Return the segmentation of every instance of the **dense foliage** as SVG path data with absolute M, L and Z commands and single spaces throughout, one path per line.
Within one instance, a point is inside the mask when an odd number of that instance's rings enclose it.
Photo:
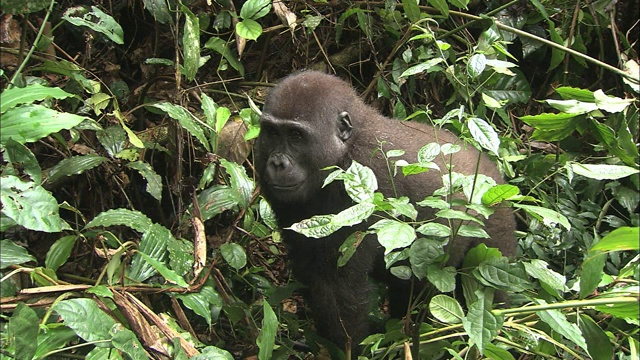
M 386 115 L 447 128 L 496 159 L 509 184 L 496 186 L 480 174 L 464 178 L 453 169 L 437 169 L 431 160 L 457 152 L 452 144 L 426 144 L 418 159 L 404 158 L 402 148 L 385 151 L 391 176 L 407 176 L 424 171 L 441 171 L 445 187 L 415 205 L 406 198 L 382 198 L 370 171 L 358 164 L 328 172 L 328 181 L 343 181 L 355 205 L 339 214 L 328 214 L 293 225 L 293 229 L 317 238 L 375 215 L 379 220 L 368 230 L 385 248 L 387 265 L 394 276 L 422 279 L 423 300 L 412 304 L 413 320 L 388 318 L 381 288 L 380 307 L 371 313 L 384 330 L 365 339 L 362 359 L 419 358 L 566 359 L 637 359 L 640 354 L 639 314 L 639 125 L 638 2 L 540 0 L 483 2 L 463 0 L 310 2 L 151 0 L 135 1 L 3 0 L 1 12 L 0 192 L 0 320 L 1 358 L 90 358 L 263 359 L 306 358 L 312 353 L 324 356 L 359 358 L 322 343 L 307 320 L 298 284 L 289 276 L 284 249 L 269 206 L 259 195 L 253 172 L 250 142 L 257 136 L 261 100 L 271 82 L 300 68 L 322 69 L 348 79 Z M 444 244 L 458 235 L 485 237 L 481 222 L 469 219 L 468 210 L 487 215 L 497 202 L 513 208 L 519 222 L 517 259 L 505 259 L 497 250 L 480 246 L 468 252 L 462 271 L 447 267 Z M 416 207 L 434 207 L 449 226 L 427 219 L 416 221 Z M 508 307 L 493 306 L 494 291 L 507 291 L 512 299 Z M 346 238 L 342 263 L 348 260 L 361 235 Z M 461 194 L 457 203 L 444 200 L 453 193 Z

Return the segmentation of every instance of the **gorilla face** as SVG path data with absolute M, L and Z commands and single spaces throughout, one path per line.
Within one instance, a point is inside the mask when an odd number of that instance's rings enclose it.
M 285 81 L 271 92 L 265 104 L 260 122 L 261 131 L 256 143 L 256 168 L 264 195 L 272 205 L 281 206 L 300 204 L 307 204 L 312 199 L 318 196 L 327 173 L 321 169 L 332 165 L 345 166 L 348 159 L 348 147 L 345 142 L 352 136 L 352 124 L 345 106 L 322 103 L 322 95 L 314 82 L 299 81 L 294 84 L 289 84 Z

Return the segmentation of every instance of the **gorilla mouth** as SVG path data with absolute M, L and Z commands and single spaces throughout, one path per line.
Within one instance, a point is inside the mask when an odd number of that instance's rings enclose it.
M 298 182 L 300 183 L 288 184 L 271 184 L 271 188 L 274 190 L 281 191 L 290 191 L 294 190 L 303 184 L 303 182 Z

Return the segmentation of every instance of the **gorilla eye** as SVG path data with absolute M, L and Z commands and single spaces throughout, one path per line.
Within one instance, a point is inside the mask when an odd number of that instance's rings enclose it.
M 299 130 L 293 129 L 295 130 L 290 130 L 288 135 L 290 140 L 293 141 L 301 141 L 303 138 L 303 133 Z

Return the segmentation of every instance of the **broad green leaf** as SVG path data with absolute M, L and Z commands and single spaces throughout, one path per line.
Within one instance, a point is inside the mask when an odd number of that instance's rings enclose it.
M 516 64 L 506 61 L 494 59 L 486 59 L 486 66 L 488 66 L 492 68 L 497 73 L 509 76 L 514 76 L 517 74 L 512 71 L 508 69 L 518 66 Z
M 418 1 L 416 0 L 402 0 L 403 8 L 402 8 L 404 12 L 405 15 L 411 23 L 416 23 L 420 18 L 420 10 L 418 6 Z
M 352 226 L 358 224 L 367 219 L 372 215 L 375 209 L 374 205 L 370 203 L 361 203 L 350 207 L 336 214 L 332 221 L 335 224 L 340 227 L 345 227 Z
M 410 219 L 415 221 L 417 219 L 418 213 L 414 206 L 410 203 L 410 199 L 407 197 L 402 197 L 397 199 L 395 198 L 388 198 L 387 200 L 389 204 L 393 207 L 394 216 L 404 216 Z
M 190 358 L 190 360 L 234 360 L 234 356 L 226 350 L 221 349 L 214 346 L 207 346 L 202 349 L 201 353 Z
M 222 55 L 227 61 L 240 75 L 240 76 L 244 77 L 245 71 L 243 64 L 238 60 L 236 56 L 229 47 L 229 44 L 220 38 L 218 37 L 212 37 L 205 43 L 204 47 L 208 49 L 212 49 Z
M 433 161 L 440 153 L 440 145 L 437 143 L 429 143 L 421 148 L 418 152 L 417 159 L 418 163 L 423 164 Z
M 427 270 L 426 275 L 429 282 L 433 284 L 439 292 L 451 292 L 455 291 L 456 287 L 456 277 L 457 273 L 455 268 L 450 266 L 442 268 L 440 265 L 430 265 Z
M 340 255 L 337 263 L 338 267 L 344 266 L 355 253 L 359 245 L 360 245 L 366 234 L 359 231 L 356 231 L 348 236 L 344 243 L 339 247 L 339 251 Z
M 247 262 L 247 257 L 245 251 L 243 247 L 235 243 L 225 243 L 220 246 L 220 253 L 227 263 L 237 271 L 244 267 Z
M 231 115 L 231 111 L 226 107 L 218 107 L 216 110 L 216 116 L 215 129 L 216 133 L 220 133 L 225 125 L 229 119 Z
M 515 360 L 514 356 L 506 349 L 498 346 L 492 343 L 488 343 L 486 347 L 484 352 L 484 356 L 488 359 L 497 360 Z
M 271 360 L 279 323 L 277 318 L 274 312 L 266 300 L 263 300 L 263 315 L 262 326 L 258 335 L 256 342 L 259 348 L 258 360 Z
M 407 266 L 402 265 L 400 266 L 396 266 L 392 267 L 389 269 L 391 274 L 398 278 L 402 280 L 406 280 L 406 281 L 410 280 L 412 276 L 412 271 L 410 270 L 412 269 Z
M 484 70 L 486 66 L 486 62 L 487 60 L 484 54 L 479 53 L 473 55 L 469 60 L 467 66 L 467 72 L 469 76 L 472 80 L 478 77 Z
M 278 228 L 276 217 L 274 212 L 270 205 L 264 198 L 260 198 L 259 207 L 259 213 L 262 220 L 267 226 L 273 230 Z
M 253 20 L 249 19 L 244 19 L 236 24 L 236 31 L 238 35 L 246 39 L 251 40 L 256 40 L 262 33 L 262 28 L 260 24 Z
M 424 73 L 431 73 L 437 71 L 442 70 L 442 67 L 438 66 L 437 65 L 445 61 L 441 58 L 433 58 L 413 66 L 404 71 L 398 78 L 402 78 Z M 413 0 L 405 0 L 408 2 L 416 2 Z M 405 7 L 405 13 L 407 10 Z
M 244 19 L 249 19 L 256 20 L 263 17 L 268 14 L 271 9 L 271 0 L 247 0 L 243 5 L 240 11 L 240 17 Z
M 595 102 L 595 97 L 593 92 L 587 89 L 576 88 L 572 87 L 563 86 L 555 89 L 555 91 L 565 100 L 571 100 L 571 99 L 584 102 Z
M 75 299 L 64 300 L 59 302 L 53 306 L 53 310 L 63 319 L 63 324 L 74 330 L 78 336 L 88 342 L 107 340 L 111 340 L 112 336 L 110 330 L 116 323 L 114 319 L 108 315 L 98 306 L 94 300 L 87 298 L 79 298 Z
M 583 102 L 576 100 L 572 99 L 568 100 L 558 100 L 548 99 L 544 101 L 554 108 L 564 113 L 576 115 L 588 113 L 598 109 L 598 106 L 594 103 Z
M 172 15 L 168 7 L 166 0 L 143 0 L 144 6 L 150 13 L 154 16 L 155 20 L 163 24 L 169 23 L 172 19 Z
M 4 160 L 8 162 L 8 166 L 3 169 L 3 173 L 6 175 L 18 175 L 14 172 L 10 172 L 10 167 L 20 167 L 23 173 L 28 175 L 34 183 L 39 184 L 41 183 L 42 175 L 42 171 L 38 162 L 35 156 L 28 147 L 13 140 L 14 139 L 9 139 L 5 144 L 4 155 L 3 153 Z
M 127 209 L 110 209 L 99 214 L 84 227 L 85 230 L 94 227 L 105 227 L 119 225 L 123 225 L 142 233 L 146 232 L 153 224 L 149 218 L 141 212 Z
M 503 107 L 503 105 L 497 100 L 483 92 L 481 95 L 482 95 L 482 99 L 485 105 L 490 108 L 495 109 L 499 109 Z
M 191 12 L 187 6 L 182 5 L 181 10 L 185 16 L 185 20 L 182 40 L 183 52 L 183 60 L 184 76 L 188 81 L 192 81 L 195 77 L 200 65 L 200 34 L 199 19 Z
M 609 338 L 598 324 L 588 315 L 584 314 L 580 314 L 579 317 L 578 325 L 584 336 L 588 352 L 592 359 L 613 359 L 613 348 Z
M 484 239 L 491 238 L 481 226 L 474 225 L 462 224 L 458 229 L 457 235 L 460 236 L 470 238 L 486 238 Z
M 514 207 L 522 209 L 530 215 L 543 222 L 546 226 L 551 227 L 555 226 L 555 224 L 559 224 L 563 226 L 567 231 L 571 230 L 571 226 L 567 218 L 563 215 L 553 210 L 538 206 L 526 205 L 524 204 L 514 203 L 513 206 Z
M 253 192 L 255 185 L 252 179 L 247 176 L 245 168 L 238 164 L 221 158 L 220 162 L 230 176 L 230 180 L 231 188 L 238 192 L 242 201 L 239 205 L 245 208 L 248 206 L 253 194 Z
M 621 227 L 612 231 L 600 240 L 597 244 L 592 247 L 590 251 L 603 251 L 607 252 L 612 251 L 621 251 L 632 250 L 639 251 L 639 246 L 638 239 L 640 239 L 639 232 L 639 227 Z
M 290 227 L 285 229 L 294 231 L 308 237 L 317 238 L 326 237 L 341 228 L 332 221 L 335 215 L 318 215 L 293 224 Z
M 547 72 L 552 72 L 550 71 L 554 69 L 562 62 L 564 58 L 565 52 L 561 50 L 551 46 L 551 57 L 549 65 Z M 549 19 L 547 19 L 548 29 L 549 34 L 552 41 L 560 45 L 564 45 L 564 41 L 557 30 L 556 31 L 555 23 Z
M 18 177 L 12 176 L 4 176 L 0 178 L 0 199 L 3 207 L 2 212 L 18 224 L 23 226 L 28 229 L 52 233 L 70 229 L 69 225 L 59 216 L 59 206 L 52 194 L 41 186 L 31 182 L 23 182 Z
M 484 193 L 482 197 L 482 204 L 489 207 L 493 206 L 511 198 L 512 197 L 518 195 L 520 192 L 518 187 L 508 184 L 502 184 L 494 186 Z
M 346 172 L 346 173 L 354 176 L 351 177 L 346 177 L 344 180 L 346 190 L 349 196 L 357 203 L 372 202 L 374 193 L 378 188 L 378 184 L 375 175 L 371 169 L 355 161 L 354 160 Z
M 446 324 L 456 324 L 461 323 L 464 316 L 463 310 L 457 300 L 449 296 L 441 294 L 438 294 L 432 298 L 429 304 L 429 309 L 432 315 L 438 320 Z
M 180 125 L 199 140 L 201 144 L 205 147 L 207 151 L 212 151 L 202 126 L 207 127 L 207 126 L 199 120 L 191 113 L 186 109 L 184 107 L 166 102 L 163 102 L 151 105 L 167 113 L 172 118 L 178 121 Z M 214 129 L 210 128 L 208 129 L 212 130 Z
M 617 180 L 634 174 L 638 174 L 640 170 L 628 166 L 620 165 L 596 164 L 582 164 L 574 162 L 569 162 L 566 166 L 570 166 L 573 173 L 584 176 L 588 178 L 599 180 Z
M 444 0 L 428 0 L 428 3 L 435 8 L 441 12 L 441 13 L 444 17 L 448 17 L 449 15 L 449 8 L 447 2 Z
M 498 135 L 491 125 L 490 125 L 484 120 L 476 117 L 468 118 L 467 125 L 473 138 L 477 141 L 480 146 L 488 150 L 495 155 L 498 156 L 498 152 L 500 141 Z
M 36 141 L 53 133 L 56 133 L 64 129 L 70 129 L 89 118 L 69 113 L 55 111 L 46 107 L 41 105 L 32 104 L 11 108 L 2 115 L 2 122 L 0 122 L 0 144 L 4 145 L 10 138 L 22 144 Z
M 514 69 L 515 76 L 499 76 L 497 81 L 492 85 L 482 90 L 482 92 L 496 100 L 501 102 L 505 102 L 510 105 L 520 103 L 527 103 L 530 99 L 532 93 L 529 82 L 522 72 L 516 69 Z
M 177 275 L 174 271 L 170 269 L 162 262 L 157 260 L 142 252 L 137 252 L 138 256 L 139 255 L 148 263 L 169 282 L 185 288 L 190 287 L 181 276 Z
M 595 98 L 595 103 L 599 109 L 601 109 L 611 113 L 615 113 L 624 111 L 629 105 L 633 103 L 637 99 L 624 99 L 607 95 L 600 89 L 594 92 L 593 94 Z
M 432 239 L 424 238 L 419 238 L 411 244 L 409 255 L 410 262 L 412 271 L 418 279 L 422 279 L 426 277 L 430 266 L 435 264 L 440 265 L 445 256 L 444 248 L 444 242 Z
M 377 222 L 370 227 L 377 235 L 378 241 L 385 249 L 385 254 L 387 254 L 394 249 L 403 248 L 411 245 L 416 238 L 415 230 L 408 224 L 399 221 L 387 219 L 384 219 Z
M 440 218 L 451 219 L 455 219 L 467 221 L 472 221 L 482 225 L 482 221 L 471 215 L 463 211 L 452 209 L 444 209 L 436 212 L 436 217 Z
M 484 299 L 479 299 L 470 306 L 467 316 L 462 319 L 462 323 L 465 330 L 468 334 L 470 339 L 477 345 L 480 352 L 482 354 L 487 346 L 497 335 L 498 330 L 502 328 L 503 322 L 503 318 L 492 314 Z
M 43 356 L 51 351 L 60 349 L 65 345 L 70 342 L 78 339 L 77 336 L 73 330 L 59 323 L 43 325 L 46 326 L 46 330 L 38 334 L 37 349 L 33 359 L 43 359 Z
M 536 259 L 533 259 L 529 262 L 523 262 L 526 272 L 531 276 L 546 284 L 551 288 L 558 291 L 563 292 L 569 291 L 566 285 L 566 277 L 548 268 L 549 264 L 545 261 Z
M 181 239 L 168 239 L 167 245 L 167 249 L 169 257 L 169 265 L 178 275 L 183 276 L 190 270 L 192 269 L 194 262 L 194 245 L 192 240 Z
M 201 95 L 201 101 L 202 99 L 201 107 L 203 111 L 207 125 L 215 130 L 215 134 L 220 132 L 220 130 L 216 128 L 216 113 L 217 105 L 212 98 L 207 95 L 204 91 Z
M 0 251 L 0 269 L 4 269 L 12 265 L 19 265 L 24 263 L 33 261 L 35 264 L 36 258 L 29 254 L 27 250 L 23 247 L 16 244 L 10 240 L 0 240 L 0 247 L 3 251 Z
M 203 222 L 206 221 L 218 215 L 227 210 L 237 210 L 239 205 L 245 200 L 241 198 L 239 191 L 228 186 L 217 185 L 206 189 L 196 196 Z
M 38 337 L 40 319 L 34 309 L 19 301 L 7 325 L 5 336 L 7 336 L 15 348 L 15 360 L 28 360 L 32 359 L 36 352 L 37 348 L 37 341 L 33 341 Z
M 161 202 L 162 196 L 162 179 L 153 169 L 150 164 L 140 161 L 127 163 L 127 167 L 131 168 L 138 171 L 143 177 L 147 182 L 146 191 L 157 200 Z
M 451 235 L 451 230 L 448 226 L 438 223 L 430 222 L 432 223 L 426 223 L 418 227 L 416 230 L 419 233 L 429 237 L 446 237 Z
M 117 323 L 111 330 L 113 337 L 111 342 L 114 348 L 125 354 L 130 358 L 134 360 L 145 360 L 149 358 L 149 355 L 145 351 L 142 345 L 134 332 L 126 328 L 121 324 Z
M 77 235 L 68 235 L 70 236 L 65 236 L 57 240 L 50 248 L 47 253 L 45 261 L 45 266 L 49 269 L 53 270 L 54 272 L 58 270 L 59 267 L 67 261 L 75 244 L 77 239 Z
M 62 160 L 48 171 L 48 175 L 43 185 L 51 188 L 59 181 L 66 177 L 81 174 L 102 164 L 103 162 L 109 160 L 106 158 L 101 156 L 90 154 L 74 156 Z
M 580 298 L 585 298 L 591 294 L 596 289 L 602 278 L 603 274 L 603 270 L 607 257 L 605 253 L 597 252 L 589 252 L 586 259 L 583 262 L 581 266 L 580 287 Z
M 184 305 L 198 315 L 205 319 L 205 320 L 210 327 L 213 322 L 217 321 L 221 310 L 224 304 L 222 297 L 210 286 L 203 286 L 199 293 L 175 294 L 175 297 L 181 300 Z
M 109 15 L 101 11 L 98 7 L 94 6 L 91 7 L 91 11 L 87 11 L 87 9 L 81 6 L 75 6 L 77 7 L 72 7 L 65 11 L 62 17 L 65 20 L 76 26 L 85 26 L 108 37 L 112 41 L 118 44 L 124 44 L 123 36 L 124 36 L 122 27 Z
M 48 98 L 63 99 L 74 96 L 73 94 L 68 93 L 57 87 L 46 87 L 39 84 L 32 84 L 22 88 L 15 87 L 6 89 L 0 93 L 0 112 L 2 114 L 11 108 L 23 104 L 31 104 L 36 101 L 40 101 Z
M 506 258 L 500 258 L 496 259 L 491 259 L 480 264 L 477 268 L 473 270 L 474 277 L 482 283 L 496 287 L 501 290 L 512 292 L 521 292 L 531 288 L 529 279 L 522 265 L 518 264 L 512 264 L 508 263 Z
M 576 324 L 569 322 L 565 316 L 560 310 L 554 309 L 545 310 L 536 312 L 540 319 L 549 325 L 553 331 L 557 332 L 564 336 L 564 337 L 583 349 L 583 350 L 588 351 L 586 342 L 579 328 Z M 537 298 L 536 302 L 541 305 L 547 305 L 546 301 Z
M 131 265 L 128 269 L 127 276 L 132 280 L 140 282 L 144 281 L 155 274 L 155 272 L 166 269 L 164 263 L 166 260 L 168 243 L 175 240 L 170 231 L 162 225 L 156 224 L 152 224 L 148 230 L 144 232 L 139 244 L 138 250 L 132 258 Z M 166 279 L 184 287 L 184 280 L 176 274 L 168 272 L 162 274 Z M 146 261 L 142 254 L 146 255 L 154 261 Z
M 8 14 L 14 15 L 34 13 L 47 8 L 51 4 L 50 0 L 34 0 L 30 1 L 18 0 L 2 0 L 2 12 Z

